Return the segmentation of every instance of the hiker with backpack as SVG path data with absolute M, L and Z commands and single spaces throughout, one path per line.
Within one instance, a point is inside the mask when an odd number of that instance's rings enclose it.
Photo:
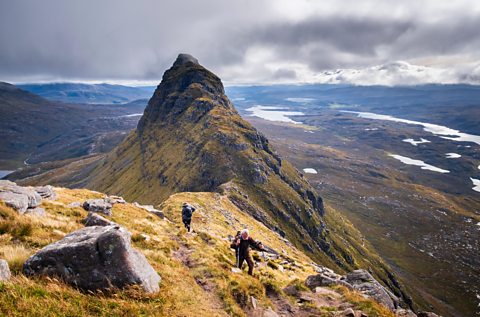
M 182 205 L 182 221 L 184 225 L 188 232 L 190 232 L 191 228 L 191 222 L 193 213 L 196 209 L 191 205 L 185 202 Z
M 249 232 L 248 229 L 244 229 L 238 233 L 231 244 L 231 248 L 235 249 L 236 253 L 237 265 L 238 268 L 242 269 L 244 261 L 246 261 L 248 265 L 248 274 L 253 275 L 254 262 L 250 254 L 251 247 L 259 250 L 263 250 L 264 248 L 261 242 L 256 242 L 253 238 L 249 236 Z

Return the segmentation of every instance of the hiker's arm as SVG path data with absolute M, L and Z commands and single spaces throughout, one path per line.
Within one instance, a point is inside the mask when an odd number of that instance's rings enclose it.
M 262 250 L 263 250 L 263 246 L 261 242 L 258 242 L 253 239 L 254 238 L 249 238 L 249 241 L 250 245 L 257 249 Z

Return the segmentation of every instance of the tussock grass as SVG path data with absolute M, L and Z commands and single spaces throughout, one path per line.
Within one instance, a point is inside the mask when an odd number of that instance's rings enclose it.
M 14 245 L 8 244 L 6 245 L 0 245 L 0 258 L 5 259 L 8 263 L 11 270 L 13 274 L 18 274 L 21 272 L 23 264 L 30 255 L 32 254 L 33 250 L 27 248 L 22 244 L 16 244 Z

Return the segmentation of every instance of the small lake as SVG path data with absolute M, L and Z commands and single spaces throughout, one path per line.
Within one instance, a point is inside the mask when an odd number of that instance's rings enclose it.
M 479 179 L 471 178 L 470 179 L 472 182 L 474 186 L 473 189 L 474 190 L 478 192 L 480 192 L 480 181 Z M 477 224 L 480 225 L 480 223 Z
M 311 98 L 297 97 L 293 97 L 291 98 L 287 98 L 284 100 L 297 103 L 309 103 L 314 101 L 317 99 Z
M 344 110 L 340 112 L 356 114 L 359 117 L 369 119 L 391 121 L 413 125 L 418 125 L 423 126 L 424 130 L 445 139 L 456 141 L 465 142 L 472 142 L 480 145 L 480 136 L 471 134 L 464 133 L 454 129 L 439 125 L 410 120 L 398 118 L 388 115 L 382 115 L 368 112 L 364 112 L 348 111 Z
M 252 113 L 248 116 L 255 116 L 269 121 L 284 122 L 288 123 L 301 124 L 301 122 L 294 121 L 288 116 L 295 116 L 304 115 L 304 112 L 292 111 L 286 111 L 285 112 L 286 108 L 271 106 L 266 106 L 256 105 L 245 110 Z
M 305 168 L 302 170 L 306 173 L 311 174 L 317 174 L 317 171 L 315 169 L 311 168 Z
M 409 143 L 415 146 L 419 145 L 417 144 L 430 143 L 430 141 L 423 138 L 420 138 L 420 140 L 416 140 L 411 138 L 406 139 L 402 140 L 404 142 Z
M 400 161 L 405 164 L 410 165 L 418 166 L 422 169 L 424 170 L 428 170 L 441 173 L 449 173 L 450 171 L 442 169 L 426 163 L 423 161 L 409 158 L 404 156 L 392 154 L 388 155 Z
M 445 154 L 446 158 L 451 159 L 461 158 L 461 155 L 457 153 L 447 153 Z
M 0 170 L 0 179 L 4 177 L 13 172 L 15 171 L 11 170 Z

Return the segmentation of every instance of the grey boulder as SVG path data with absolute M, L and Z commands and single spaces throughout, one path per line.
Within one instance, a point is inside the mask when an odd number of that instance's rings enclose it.
M 11 273 L 9 267 L 9 266 L 6 260 L 0 259 L 0 281 L 6 281 L 10 279 L 11 277 Z
M 111 207 L 112 209 L 112 204 L 106 200 L 104 199 L 89 199 L 83 203 L 83 207 L 86 211 L 102 213 L 108 216 L 112 216 Z
M 0 200 L 5 202 L 6 205 L 16 210 L 21 214 L 25 213 L 28 208 L 34 208 L 40 205 L 42 199 L 40 195 L 32 188 L 19 186 L 15 183 L 7 180 L 0 180 Z
M 125 228 L 118 226 L 90 226 L 70 233 L 61 240 L 47 246 L 28 259 L 23 266 L 23 270 L 26 275 L 39 275 L 59 277 L 66 282 L 83 290 L 97 290 L 108 289 L 113 287 L 120 288 L 130 285 L 139 285 L 145 292 L 152 293 L 158 292 L 161 278 L 150 265 L 143 254 L 131 247 L 131 235 Z
M 98 214 L 91 212 L 89 212 L 88 215 L 83 221 L 86 227 L 87 226 L 104 226 L 115 225 L 117 224 L 103 217 Z
M 384 305 L 393 311 L 399 306 L 399 299 L 393 294 L 384 287 L 376 280 L 373 277 L 368 271 L 364 270 L 356 270 L 346 275 L 346 280 L 355 290 L 359 291 L 363 294 L 374 299 L 378 302 Z
M 52 200 L 56 200 L 57 198 L 56 192 L 54 190 L 52 186 L 48 185 L 44 186 L 35 187 L 34 190 L 43 198 L 41 199 Z

